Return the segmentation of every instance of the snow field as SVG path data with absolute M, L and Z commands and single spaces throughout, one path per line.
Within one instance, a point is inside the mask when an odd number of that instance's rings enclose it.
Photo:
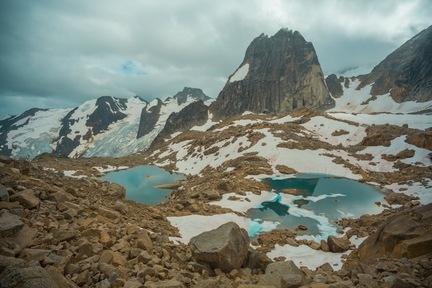
M 52 140 L 58 137 L 59 129 L 61 121 L 71 109 L 48 109 L 50 110 L 36 112 L 34 116 L 30 116 L 23 119 L 16 124 L 18 127 L 18 124 L 23 125 L 28 119 L 28 124 L 22 127 L 18 130 L 13 130 L 8 133 L 7 138 L 7 145 L 9 149 L 12 149 L 12 157 L 23 158 L 30 156 L 31 159 L 44 152 L 52 152 Z

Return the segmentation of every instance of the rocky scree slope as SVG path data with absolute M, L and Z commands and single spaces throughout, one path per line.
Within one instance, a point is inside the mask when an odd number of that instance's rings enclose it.
M 427 287 L 431 284 L 432 258 L 426 254 L 416 254 L 417 258 L 406 257 L 400 260 L 389 257 L 376 262 L 365 261 L 352 257 L 341 270 L 335 271 L 327 262 L 314 270 L 297 266 L 288 259 L 280 259 L 274 262 L 263 254 L 250 248 L 246 232 L 233 223 L 228 223 L 213 231 L 198 236 L 187 245 L 170 241 L 169 237 L 178 235 L 176 229 L 171 226 L 164 216 L 174 212 L 167 206 L 149 206 L 124 200 L 124 190 L 120 186 L 89 177 L 78 179 L 44 168 L 38 164 L 52 164 L 66 167 L 70 159 L 49 156 L 36 162 L 17 161 L 1 158 L 0 166 L 0 287 L 74 287 L 268 287 L 299 287 L 304 284 L 308 287 L 380 287 L 407 287 L 411 285 Z M 388 217 L 387 223 L 395 222 L 395 217 L 410 215 L 420 221 L 420 226 L 430 223 L 430 217 L 418 217 L 431 209 L 427 206 L 417 209 L 412 199 L 405 199 L 401 208 L 391 213 L 351 221 L 359 233 L 364 225 L 379 233 L 384 230 L 378 226 Z M 81 159 L 77 162 L 84 168 L 87 163 L 95 163 L 93 159 Z M 415 234 L 409 239 L 417 248 L 418 238 Z M 396 201 L 404 198 L 392 197 Z M 194 197 L 188 201 L 198 201 Z M 384 228 L 388 236 L 389 228 Z M 379 239 L 383 236 L 372 236 Z

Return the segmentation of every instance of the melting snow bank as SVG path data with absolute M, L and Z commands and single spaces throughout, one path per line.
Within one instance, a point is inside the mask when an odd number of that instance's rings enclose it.
M 66 176 L 74 178 L 78 178 L 79 179 L 87 177 L 86 175 L 75 175 L 76 172 L 78 172 L 78 170 L 65 170 L 64 169 L 63 174 Z
M 341 270 L 343 262 L 343 258 L 347 256 L 351 251 L 349 250 L 343 253 L 337 253 L 325 252 L 321 250 L 315 250 L 306 245 L 300 245 L 296 247 L 288 245 L 281 246 L 276 243 L 275 249 L 266 254 L 269 258 L 273 259 L 277 257 L 283 256 L 292 261 L 299 267 L 301 266 L 305 266 L 312 270 L 318 267 L 327 262 L 332 265 L 334 270 Z M 357 248 L 367 237 L 361 238 L 357 238 L 351 237 L 350 240 Z
M 115 166 L 107 165 L 103 167 L 94 166 L 93 168 L 97 170 L 100 173 L 102 173 L 114 171 L 127 169 L 130 167 L 126 166 Z

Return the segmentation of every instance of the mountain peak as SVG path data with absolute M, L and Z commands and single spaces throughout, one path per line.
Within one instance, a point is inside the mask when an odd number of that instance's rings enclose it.
M 312 43 L 306 41 L 299 32 L 283 28 L 270 38 L 262 34 L 253 40 L 247 49 L 243 61 L 237 70 L 229 77 L 228 81 L 216 100 L 209 108 L 216 120 L 250 111 L 256 113 L 285 113 L 297 108 L 305 107 L 322 108 L 332 106 L 333 102 L 325 84 L 322 70 Z
M 206 101 L 212 98 L 208 97 L 202 90 L 198 88 L 184 87 L 184 89 L 172 97 L 176 99 L 178 104 L 180 105 L 186 102 L 188 97 L 192 97 L 195 100 L 199 100 Z

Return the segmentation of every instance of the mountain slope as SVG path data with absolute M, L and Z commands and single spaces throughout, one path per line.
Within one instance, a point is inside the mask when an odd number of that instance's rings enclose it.
M 389 93 L 394 100 L 399 103 L 407 101 L 413 101 L 426 102 L 432 100 L 432 25 L 409 40 L 396 50 L 389 55 L 380 63 L 362 81 L 358 87 L 359 89 L 372 84 L 371 95 L 375 96 L 382 95 Z
M 15 158 L 33 158 L 42 153 L 54 153 L 71 157 L 116 156 L 114 157 L 129 155 L 147 149 L 163 128 L 169 116 L 173 113 L 178 112 L 193 102 L 210 99 L 199 89 L 185 87 L 183 91 L 165 100 L 155 99 L 150 103 L 136 96 L 128 99 L 117 98 L 108 96 L 104 96 L 97 99 L 88 101 L 73 109 L 31 109 L 18 116 L 14 116 L 0 121 L 0 151 L 2 155 L 11 156 Z

